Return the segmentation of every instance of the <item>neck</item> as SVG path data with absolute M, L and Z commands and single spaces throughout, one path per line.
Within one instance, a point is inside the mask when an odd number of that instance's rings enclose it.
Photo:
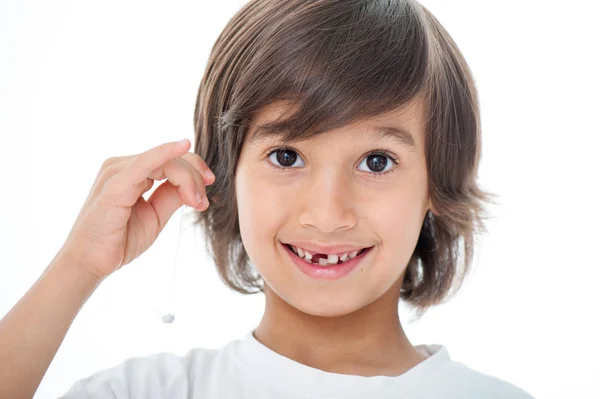
M 254 332 L 254 337 L 260 342 L 274 351 L 288 358 L 308 366 L 333 373 L 372 376 L 379 375 L 396 376 L 402 374 L 426 358 L 412 346 L 405 334 L 398 317 L 398 298 L 386 298 L 387 294 L 361 309 L 349 314 L 333 317 L 325 317 L 310 315 L 302 312 L 287 303 L 265 285 L 266 306 L 262 320 Z

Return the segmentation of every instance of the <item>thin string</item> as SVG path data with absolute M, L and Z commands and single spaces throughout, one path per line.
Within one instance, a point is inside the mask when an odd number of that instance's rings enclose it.
M 176 276 L 178 261 L 179 249 L 180 245 L 183 222 L 186 205 L 183 205 L 181 215 L 179 231 L 177 243 L 177 247 L 172 269 L 171 282 L 169 291 L 168 300 L 167 313 L 162 315 L 162 321 L 169 324 L 173 322 L 175 317 L 173 311 L 175 301 L 176 297 Z

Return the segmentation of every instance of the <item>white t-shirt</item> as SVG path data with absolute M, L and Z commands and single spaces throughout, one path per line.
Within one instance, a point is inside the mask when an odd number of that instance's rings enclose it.
M 144 357 L 135 357 L 127 359 L 115 367 L 102 370 L 76 382 L 61 399 L 82 398 L 139 398 L 149 399 L 158 398 L 225 399 L 231 398 L 290 399 L 308 398 L 319 399 L 349 398 L 458 399 L 480 398 L 491 399 L 533 399 L 531 395 L 510 383 L 468 368 L 464 364 L 451 360 L 446 347 L 439 345 L 419 345 L 414 347 L 429 357 L 400 376 L 376 376 L 368 377 L 327 372 L 304 365 L 281 355 L 265 346 L 254 337 L 252 329 L 245 338 L 232 341 L 220 349 L 195 348 L 181 356 L 171 353 L 159 353 Z

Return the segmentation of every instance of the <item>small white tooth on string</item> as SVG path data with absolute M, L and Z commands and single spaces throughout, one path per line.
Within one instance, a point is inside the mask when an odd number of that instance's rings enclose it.
M 175 257 L 172 268 L 173 269 L 171 277 L 171 284 L 168 297 L 167 314 L 156 311 L 156 312 L 162 315 L 162 319 L 163 323 L 168 324 L 173 323 L 175 317 L 172 311 L 174 306 L 176 293 L 176 276 L 178 259 L 180 242 L 184 216 L 186 205 L 182 205 L 181 219 L 180 224 Z

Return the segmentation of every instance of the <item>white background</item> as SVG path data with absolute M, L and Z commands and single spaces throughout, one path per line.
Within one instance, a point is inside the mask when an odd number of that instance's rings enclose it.
M 514 383 L 539 398 L 600 397 L 600 390 L 592 384 L 598 373 L 597 325 L 599 300 L 598 217 L 599 77 L 598 47 L 600 29 L 589 1 L 429 1 L 422 2 L 435 14 L 457 42 L 474 72 L 481 99 L 484 147 L 479 179 L 484 189 L 500 194 L 500 205 L 491 209 L 490 233 L 480 239 L 473 273 L 455 301 L 430 310 L 421 321 L 405 325 L 412 344 L 439 343 L 447 346 L 451 356 L 473 368 Z M 62 245 L 105 158 L 140 152 L 163 142 L 193 137 L 192 119 L 196 93 L 214 40 L 244 1 L 51 1 L 1 0 L 0 5 L 0 251 L 0 315 L 4 316 L 40 275 Z M 104 282 L 77 316 L 38 390 L 36 398 L 57 397 L 77 380 L 129 358 L 168 350 L 180 354 L 195 346 L 217 348 L 248 333 L 260 320 L 264 302 L 263 295 L 244 296 L 225 288 L 203 250 L 202 236 L 191 229 L 182 232 L 177 263 L 175 307 L 169 306 L 168 284 L 175 262 L 183 207 L 176 213 L 154 245 L 142 256 Z M 158 311 L 173 311 L 177 317 L 173 325 L 162 324 Z

